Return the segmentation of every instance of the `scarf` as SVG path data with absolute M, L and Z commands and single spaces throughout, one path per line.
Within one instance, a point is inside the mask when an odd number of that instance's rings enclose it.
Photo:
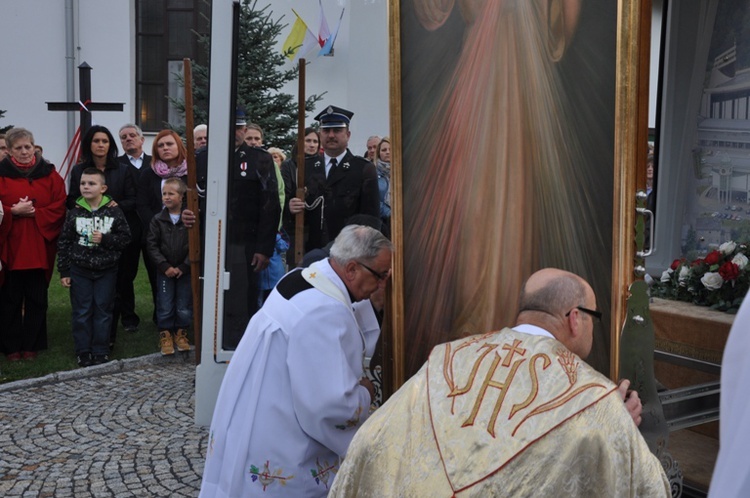
M 26 165 L 17 166 L 11 155 L 9 155 L 0 162 L 0 177 L 17 178 L 24 178 L 32 180 L 48 176 L 55 170 L 54 166 L 39 157 L 35 157 L 35 163 L 30 167 Z
M 27 171 L 31 169 L 32 167 L 36 165 L 36 156 L 31 162 L 27 163 L 22 163 L 15 159 L 15 157 L 11 156 L 10 155 L 11 162 L 18 168 L 22 170 Z
M 160 160 L 154 160 L 151 164 L 151 168 L 158 177 L 165 179 L 175 177 L 182 177 L 187 175 L 187 163 L 184 159 L 181 164 L 175 168 L 170 168 L 167 164 Z

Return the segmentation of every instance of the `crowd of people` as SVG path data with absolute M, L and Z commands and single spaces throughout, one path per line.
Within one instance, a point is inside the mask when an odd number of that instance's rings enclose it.
M 435 347 L 422 369 L 377 410 L 374 387 L 366 374 L 380 334 L 386 283 L 390 277 L 394 247 L 389 240 L 391 139 L 372 136 L 362 157 L 348 150 L 352 112 L 330 105 L 315 117 L 318 126 L 304 130 L 304 199 L 297 198 L 297 150 L 263 149 L 264 131 L 238 110 L 235 129 L 235 150 L 229 161 L 227 252 L 246 266 L 246 298 L 239 303 L 244 319 L 218 397 L 211 426 L 201 496 L 486 496 L 502 492 L 515 496 L 564 493 L 577 496 L 670 496 L 670 485 L 658 459 L 652 455 L 638 431 L 643 406 L 627 380 L 615 384 L 584 363 L 592 348 L 594 321 L 601 318 L 593 288 L 578 275 L 549 267 L 532 274 L 522 287 L 515 326 Z M 70 288 L 72 338 L 80 367 L 108 362 L 120 322 L 126 331 L 136 331 L 142 318 L 135 313 L 133 284 L 142 254 L 149 277 L 162 355 L 189 350 L 192 298 L 187 237 L 199 214 L 186 209 L 187 150 L 181 137 L 170 129 L 157 133 L 150 156 L 143 151 L 144 137 L 139 127 L 128 123 L 119 129 L 122 156 L 109 129 L 93 125 L 82 139 L 81 160 L 70 172 L 68 190 L 55 168 L 36 149 L 31 131 L 16 127 L 0 138 L 0 301 L 1 344 L 8 361 L 33 360 L 46 345 L 47 290 L 56 258 L 63 287 Z M 205 207 L 208 170 L 207 127 L 200 124 L 194 131 L 198 186 Z M 294 244 L 295 220 L 305 212 L 305 258 L 298 263 L 284 255 Z
M 0 321 L 6 325 L 0 332 L 0 346 L 8 361 L 32 360 L 47 347 L 47 294 L 56 259 L 63 287 L 70 289 L 71 329 L 77 362 L 82 367 L 109 361 L 120 327 L 129 333 L 137 331 L 143 317 L 136 314 L 134 285 L 141 259 L 148 275 L 154 311 L 151 318 L 159 331 L 159 346 L 163 356 L 190 349 L 189 329 L 192 322 L 192 295 L 187 238 L 197 213 L 186 210 L 187 152 L 183 139 L 172 130 L 162 130 L 155 136 L 151 156 L 144 151 L 145 137 L 138 125 L 127 123 L 119 129 L 118 136 L 123 152 L 120 156 L 114 134 L 104 126 L 92 125 L 82 137 L 80 160 L 63 179 L 53 165 L 45 159 L 31 131 L 17 127 L 0 136 L 0 295 Z M 228 208 L 231 225 L 228 241 L 247 264 L 247 301 L 243 300 L 242 324 L 235 333 L 234 349 L 248 322 L 295 260 L 286 254 L 293 243 L 295 213 L 306 209 L 307 250 L 323 248 L 336 237 L 346 219 L 354 214 L 390 215 L 389 204 L 389 150 L 383 152 L 382 160 L 373 159 L 374 150 L 365 154 L 371 162 L 348 151 L 350 112 L 332 105 L 317 116 L 320 128 L 308 128 L 305 136 L 307 197 L 304 201 L 290 202 L 296 195 L 296 150 L 288 154 L 276 147 L 265 149 L 262 127 L 248 122 L 241 109 L 237 114 L 234 157 L 230 159 Z M 199 176 L 199 192 L 204 193 L 207 174 L 208 126 L 201 124 L 194 128 L 193 137 Z M 340 164 L 330 179 L 331 160 Z

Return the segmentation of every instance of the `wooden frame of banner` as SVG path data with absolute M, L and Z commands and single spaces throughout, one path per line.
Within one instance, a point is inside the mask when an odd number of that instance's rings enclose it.
M 619 369 L 618 362 L 613 360 L 619 358 L 619 333 L 626 314 L 625 302 L 630 284 L 633 280 L 635 250 L 634 239 L 636 185 L 645 185 L 645 167 L 648 105 L 648 83 L 651 0 L 618 0 L 617 66 L 616 89 L 613 219 L 612 292 L 611 319 L 610 377 L 617 381 Z M 402 215 L 403 210 L 401 68 L 401 43 L 400 0 L 389 0 L 388 10 L 390 55 L 390 100 L 392 152 L 392 208 L 394 215 L 391 220 L 392 237 L 395 248 L 390 309 L 391 338 L 386 357 L 392 359 L 390 379 L 383 388 L 386 397 L 400 387 L 406 380 L 404 309 L 404 225 Z

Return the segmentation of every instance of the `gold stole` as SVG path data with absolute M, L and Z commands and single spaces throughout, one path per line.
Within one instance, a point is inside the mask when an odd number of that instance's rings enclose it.
M 436 347 L 429 357 L 427 369 L 428 398 L 430 417 L 435 440 L 445 472 L 454 489 L 462 489 L 493 474 L 535 442 L 569 419 L 602 399 L 616 389 L 613 383 L 589 367 L 579 368 L 582 360 L 556 340 L 548 337 L 531 335 L 505 330 L 472 337 Z

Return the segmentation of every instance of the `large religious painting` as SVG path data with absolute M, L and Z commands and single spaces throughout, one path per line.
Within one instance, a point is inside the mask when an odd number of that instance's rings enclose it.
M 609 367 L 613 197 L 618 2 L 584 2 L 580 0 L 407 0 L 391 2 L 392 41 L 396 48 L 391 73 L 401 77 L 395 82 L 393 116 L 395 204 L 402 212 L 394 228 L 398 250 L 396 266 L 403 278 L 393 283 L 396 290 L 396 355 L 402 354 L 405 379 L 420 369 L 434 345 L 465 336 L 514 325 L 521 283 L 535 270 L 549 265 L 573 271 L 589 281 L 596 292 L 598 308 L 605 311 L 589 362 L 606 374 Z

